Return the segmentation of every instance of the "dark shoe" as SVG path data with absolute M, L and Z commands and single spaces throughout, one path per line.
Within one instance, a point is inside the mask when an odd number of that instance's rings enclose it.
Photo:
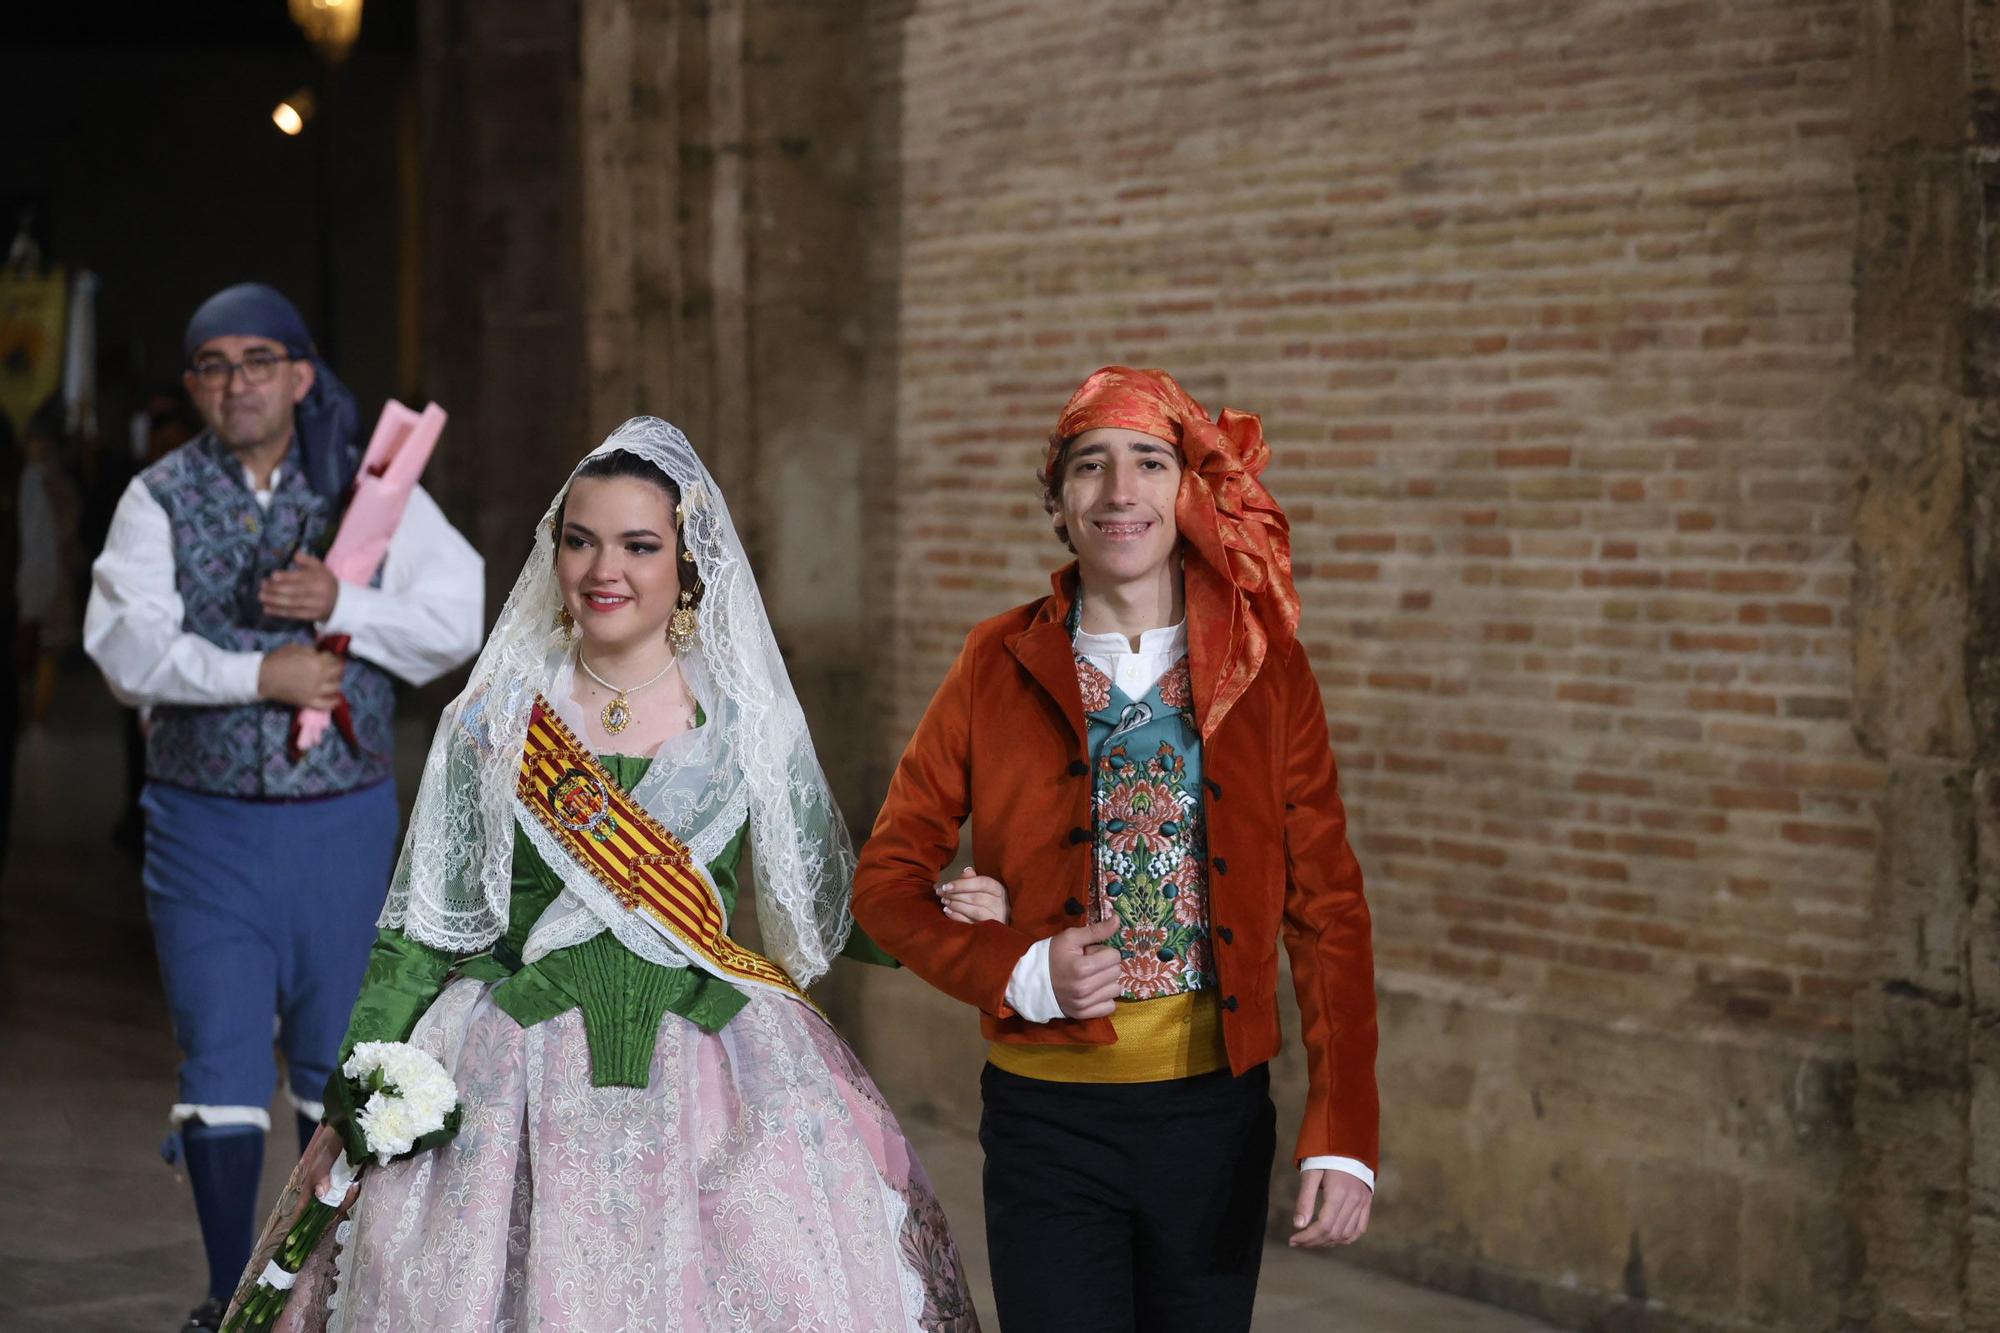
M 191 1311 L 180 1333 L 213 1333 L 220 1328 L 226 1309 L 226 1302 L 215 1298 L 210 1298 Z

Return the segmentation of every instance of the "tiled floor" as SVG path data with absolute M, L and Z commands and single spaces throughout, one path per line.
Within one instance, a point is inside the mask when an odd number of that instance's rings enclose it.
M 77 677 L 64 682 L 65 722 L 28 735 L 21 750 L 13 853 L 0 878 L 0 1195 L 0 1329 L 16 1333 L 167 1333 L 200 1292 L 202 1264 L 186 1186 L 156 1154 L 172 1092 L 175 1055 L 160 997 L 134 862 L 108 840 L 121 792 L 117 721 L 93 680 Z M 1266 1254 L 1256 1325 L 1260 1332 L 1338 1330 L 1342 1333 L 1529 1333 L 1541 1323 L 1398 1283 L 1342 1263 L 1273 1245 Z M 988 1329 L 995 1329 L 986 1276 L 977 1145 L 962 1134 L 912 1123 L 909 1127 L 956 1228 Z M 287 1168 L 290 1114 L 276 1103 L 266 1190 L 274 1195 Z M 428 726 L 404 729 L 408 745 L 422 745 Z

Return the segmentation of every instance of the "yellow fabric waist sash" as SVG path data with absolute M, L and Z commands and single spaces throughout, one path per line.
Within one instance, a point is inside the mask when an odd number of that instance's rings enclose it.
M 1185 1078 L 1228 1068 L 1219 1003 L 1212 988 L 1141 1001 L 1119 1001 L 1111 1018 L 1118 1037 L 1114 1044 L 1097 1046 L 989 1043 L 988 1060 L 997 1067 L 1023 1077 L 1070 1083 L 1137 1083 Z
M 689 848 L 630 797 L 565 725 L 544 698 L 537 696 L 529 727 L 516 788 L 517 803 L 554 836 L 567 854 L 620 902 L 685 951 L 696 964 L 726 981 L 783 993 L 817 1008 L 781 965 L 739 944 L 727 936 L 724 911 L 708 881 L 696 870 Z

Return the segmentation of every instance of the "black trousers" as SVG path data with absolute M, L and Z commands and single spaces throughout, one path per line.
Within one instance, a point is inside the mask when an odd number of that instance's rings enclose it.
M 1226 1070 L 1189 1079 L 1135 1084 L 1074 1084 L 1023 1078 L 988 1064 L 982 1074 L 985 1208 L 993 1283 L 1003 1333 L 1218 1333 L 1249 1329 L 1261 1256 L 1275 1138 L 1275 1113 L 1264 1066 L 1236 1078 Z

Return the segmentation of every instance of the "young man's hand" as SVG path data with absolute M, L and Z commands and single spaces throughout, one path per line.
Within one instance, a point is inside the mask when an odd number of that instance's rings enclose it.
M 1049 953 L 1050 978 L 1057 1001 L 1065 1015 L 1075 1020 L 1110 1016 L 1123 986 L 1120 967 L 1120 952 L 1104 943 L 1123 926 L 1115 913 L 1099 923 L 1065 929 L 1052 937 Z
M 1368 1226 L 1374 1191 L 1359 1178 L 1343 1171 L 1317 1169 L 1303 1171 L 1293 1221 L 1298 1230 L 1289 1238 L 1292 1247 L 1309 1248 L 1347 1244 L 1359 1239 Z

